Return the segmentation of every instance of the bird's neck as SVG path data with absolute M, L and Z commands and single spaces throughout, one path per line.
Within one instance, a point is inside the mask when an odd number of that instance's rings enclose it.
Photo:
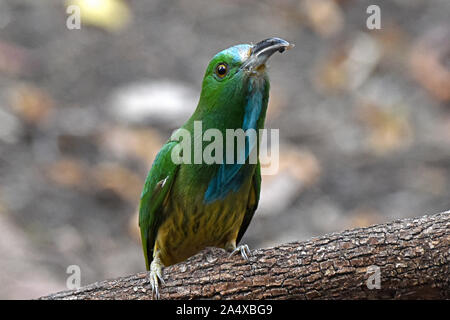
M 244 115 L 242 125 L 242 129 L 245 131 L 249 129 L 253 129 L 256 130 L 262 128 L 264 125 L 265 113 L 266 113 L 268 97 L 268 88 L 265 87 L 269 83 L 263 78 L 253 78 L 253 77 L 249 79 L 247 98 L 247 101 L 244 110 Z M 262 121 L 259 120 L 262 118 Z
M 236 150 L 237 158 L 235 163 L 224 163 L 218 166 L 217 170 L 211 179 L 204 196 L 204 202 L 209 203 L 223 199 L 231 192 L 238 192 L 246 181 L 251 178 L 257 163 L 251 163 L 249 156 L 255 148 L 257 148 L 259 136 L 258 129 L 263 129 L 268 99 L 268 81 L 260 78 L 249 78 L 247 97 L 245 100 L 245 106 L 241 109 L 244 111 L 238 128 L 245 130 L 255 130 L 256 136 L 252 139 L 246 135 L 245 138 L 244 150 Z

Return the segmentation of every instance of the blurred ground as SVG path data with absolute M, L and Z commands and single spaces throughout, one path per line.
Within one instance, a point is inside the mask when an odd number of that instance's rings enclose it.
M 161 145 L 195 108 L 205 67 L 215 53 L 234 44 L 256 42 L 270 36 L 278 36 L 296 43 L 295 49 L 272 59 L 269 71 L 272 85 L 267 128 L 280 128 L 280 169 L 278 175 L 264 177 L 260 208 L 243 241 L 255 249 L 350 228 L 450 209 L 450 14 L 450 2 L 446 0 L 347 1 L 319 0 L 241 1 L 143 1 L 97 0 L 108 5 L 103 14 L 84 8 L 82 30 L 67 30 L 65 4 L 59 1 L 0 0 L 0 270 L 0 298 L 30 298 L 65 289 L 67 266 L 74 264 L 81 266 L 81 285 L 145 270 L 138 235 L 136 211 L 141 188 L 154 156 Z M 370 31 L 366 28 L 366 8 L 371 4 L 380 4 L 382 29 Z

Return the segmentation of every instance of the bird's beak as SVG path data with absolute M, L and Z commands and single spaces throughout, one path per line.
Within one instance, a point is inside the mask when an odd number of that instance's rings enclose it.
M 268 38 L 258 43 L 252 47 L 250 55 L 248 59 L 243 63 L 242 68 L 246 70 L 253 71 L 257 71 L 261 66 L 265 66 L 266 61 L 276 52 L 278 51 L 281 53 L 294 47 L 294 44 L 288 42 L 280 38 Z

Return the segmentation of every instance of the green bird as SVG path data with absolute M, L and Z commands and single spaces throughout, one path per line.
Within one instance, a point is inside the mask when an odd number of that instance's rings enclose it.
M 258 205 L 260 195 L 261 177 L 259 158 L 253 163 L 249 161 L 250 155 L 259 144 L 259 135 L 254 139 L 245 136 L 244 144 L 238 145 L 231 150 L 225 147 L 215 151 L 222 154 L 224 160 L 211 163 L 192 161 L 174 161 L 174 157 L 183 141 L 172 137 L 161 149 L 156 157 L 147 177 L 141 196 L 139 214 L 139 222 L 143 250 L 153 292 L 159 297 L 159 281 L 163 282 L 162 268 L 182 261 L 207 247 L 218 247 L 233 253 L 239 252 L 247 260 L 250 251 L 247 245 L 237 246 L 246 231 Z M 254 45 L 248 44 L 237 45 L 224 50 L 215 55 L 209 63 L 204 76 L 200 98 L 196 110 L 181 128 L 190 135 L 186 141 L 193 141 L 191 152 L 195 154 L 194 145 L 205 147 L 206 143 L 203 139 L 203 133 L 210 129 L 214 129 L 226 136 L 226 129 L 258 130 L 263 128 L 269 96 L 269 81 L 266 71 L 266 60 L 276 52 L 282 52 L 294 46 L 281 38 L 269 38 Z M 196 123 L 201 122 L 201 132 L 194 134 Z M 227 153 L 233 152 L 232 161 L 226 160 Z M 189 150 L 183 150 L 179 155 L 186 156 Z

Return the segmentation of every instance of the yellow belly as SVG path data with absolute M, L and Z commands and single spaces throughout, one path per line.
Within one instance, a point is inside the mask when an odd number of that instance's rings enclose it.
M 191 201 L 189 205 L 170 200 L 167 204 L 165 213 L 167 217 L 158 230 L 157 236 L 154 249 L 154 253 L 158 252 L 161 262 L 166 266 L 168 266 L 182 261 L 202 250 L 207 247 L 217 247 L 227 249 L 234 246 L 244 216 L 246 212 L 247 202 L 240 195 L 231 193 L 224 201 L 220 201 L 210 204 L 193 207 Z

